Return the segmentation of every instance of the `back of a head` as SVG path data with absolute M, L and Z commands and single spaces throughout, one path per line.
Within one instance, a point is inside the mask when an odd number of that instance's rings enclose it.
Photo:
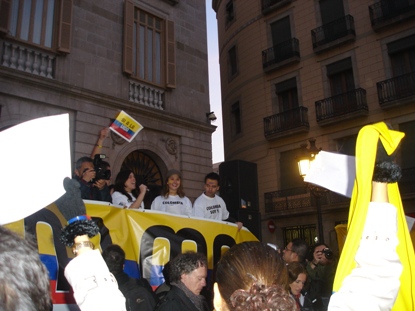
M 177 256 L 170 261 L 169 266 L 169 278 L 171 283 L 180 282 L 182 274 L 188 274 L 200 267 L 207 267 L 207 260 L 205 254 L 198 253 L 191 251 L 187 251 L 189 252 L 182 253 Z
M 215 277 L 221 295 L 230 310 L 246 310 L 250 311 L 259 310 L 277 311 L 282 310 L 295 310 L 295 303 L 288 293 L 285 289 L 288 279 L 287 271 L 284 262 L 278 253 L 272 248 L 260 242 L 243 242 L 232 247 L 224 254 L 218 263 L 216 268 Z
M 299 258 L 299 262 L 300 262 L 304 263 L 308 255 L 309 251 L 309 247 L 307 242 L 301 239 L 295 239 L 291 241 L 292 243 L 292 251 L 296 253 L 297 254 Z
M 22 239 L 17 235 L 4 227 L 0 226 L 0 311 L 48 311 L 52 309 L 52 302 L 50 294 L 49 274 L 46 268 L 40 260 L 36 247 L 32 241 Z
M 103 251 L 102 256 L 108 267 L 109 271 L 115 275 L 120 273 L 124 271 L 123 270 L 125 259 L 125 254 L 124 250 L 118 245 L 114 244 L 109 246 Z

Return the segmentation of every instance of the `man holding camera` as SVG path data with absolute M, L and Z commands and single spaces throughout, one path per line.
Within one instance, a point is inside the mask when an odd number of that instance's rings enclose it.
M 312 252 L 310 255 L 310 260 L 307 265 L 306 269 L 310 280 L 310 285 L 308 289 L 309 297 L 313 303 L 313 309 L 318 311 L 323 310 L 327 310 L 329 299 L 332 293 L 332 289 L 336 270 L 336 264 L 333 253 L 327 245 L 322 243 L 317 243 L 312 248 Z
M 96 176 L 96 171 L 93 160 L 88 157 L 82 157 L 77 160 L 75 170 L 75 179 L 80 183 L 81 195 L 82 199 L 102 201 L 108 202 L 112 203 L 112 199 L 105 179 L 101 179 L 95 180 Z

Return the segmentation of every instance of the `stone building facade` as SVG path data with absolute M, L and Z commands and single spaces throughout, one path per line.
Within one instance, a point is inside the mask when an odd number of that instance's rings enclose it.
M 211 136 L 215 129 L 205 114 L 210 111 L 207 54 L 206 12 L 204 1 L 196 4 L 191 1 L 167 0 L 105 0 L 101 1 L 81 0 L 64 0 L 20 1 L 0 1 L 0 105 L 1 109 L 0 130 L 39 117 L 67 113 L 70 117 L 71 156 L 73 163 L 82 156 L 89 156 L 96 142 L 101 129 L 108 126 L 122 109 L 143 125 L 143 129 L 130 144 L 112 133 L 105 141 L 102 152 L 111 164 L 113 176 L 122 168 L 130 168 L 149 185 L 152 196 L 146 196 L 146 207 L 151 203 L 151 198 L 158 195 L 167 171 L 174 168 L 182 171 L 186 195 L 193 200 L 203 190 L 203 176 L 212 169 L 212 155 Z
M 323 239 L 333 247 L 337 245 L 335 225 L 347 222 L 349 201 L 328 191 L 317 200 L 305 186 L 298 172 L 296 160 L 302 146 L 310 143 L 323 150 L 353 155 L 357 133 L 364 125 L 384 121 L 406 134 L 397 158 L 403 170 L 403 176 L 400 186 L 405 212 L 414 218 L 415 208 L 415 148 L 415 7 L 411 1 L 293 0 L 213 0 L 212 7 L 216 13 L 218 24 L 225 161 L 240 160 L 257 164 L 259 204 L 263 240 L 283 246 L 292 238 L 301 237 L 311 242 L 317 234 L 319 223 L 316 207 L 320 202 Z

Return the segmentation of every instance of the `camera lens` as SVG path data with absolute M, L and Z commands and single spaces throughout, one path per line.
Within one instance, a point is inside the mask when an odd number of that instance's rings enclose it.
M 323 252 L 326 258 L 327 259 L 329 260 L 333 258 L 334 254 L 333 253 L 329 248 L 325 248 L 324 250 L 323 248 Z

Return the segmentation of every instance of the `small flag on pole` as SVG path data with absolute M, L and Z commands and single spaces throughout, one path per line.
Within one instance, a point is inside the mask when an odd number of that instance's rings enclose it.
M 110 126 L 110 130 L 111 130 L 129 142 L 131 142 L 134 138 L 143 128 L 143 126 L 129 115 L 123 111 L 121 111 L 118 115 L 114 121 Z

